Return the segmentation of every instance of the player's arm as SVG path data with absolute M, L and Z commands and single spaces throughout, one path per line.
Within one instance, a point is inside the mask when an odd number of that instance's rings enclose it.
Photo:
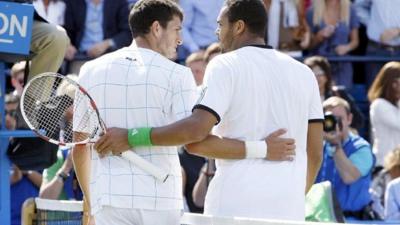
M 149 129 L 147 128 L 135 129 L 135 134 L 129 138 L 131 131 L 121 128 L 112 128 L 108 129 L 106 134 L 99 139 L 95 145 L 95 149 L 102 155 L 107 154 L 110 150 L 115 154 L 127 150 L 131 148 L 149 145 L 162 146 L 166 146 L 187 145 L 189 152 L 206 157 L 214 158 L 231 159 L 256 158 L 266 158 L 270 160 L 291 160 L 294 154 L 295 144 L 293 139 L 279 137 L 287 131 L 281 129 L 269 135 L 265 141 L 246 142 L 232 139 L 218 137 L 213 135 L 209 135 L 212 128 L 218 121 L 217 117 L 212 113 L 206 110 L 200 109 L 195 109 L 192 115 L 186 118 L 166 126 Z
M 322 162 L 323 137 L 323 126 L 322 122 L 309 122 L 308 126 L 307 139 L 307 171 L 306 190 L 306 194 L 311 187 L 314 183 Z
M 265 140 L 246 142 L 238 140 L 215 136 L 216 135 L 209 135 L 202 141 L 186 145 L 186 149 L 192 154 L 210 158 L 240 159 L 249 158 L 264 158 L 268 160 L 276 161 L 293 160 L 295 153 L 295 140 L 291 138 L 282 138 L 280 136 L 286 133 L 286 129 L 279 129 L 270 134 Z
M 91 157 L 90 146 L 88 145 L 76 145 L 72 150 L 72 156 L 74 168 L 77 178 L 85 199 L 84 203 L 88 206 L 90 206 L 90 196 L 89 187 L 90 182 L 91 162 Z M 77 136 L 82 138 L 82 134 L 77 133 L 79 132 L 74 132 L 74 138 Z M 90 207 L 86 208 L 90 209 Z

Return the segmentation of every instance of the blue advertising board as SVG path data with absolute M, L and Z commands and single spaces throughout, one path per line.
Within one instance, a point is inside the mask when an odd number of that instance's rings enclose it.
M 29 53 L 32 29 L 34 7 L 29 4 L 24 4 L 9 2 L 4 2 L 0 1 L 0 52 L 7 53 L 19 54 L 24 55 L 28 55 Z

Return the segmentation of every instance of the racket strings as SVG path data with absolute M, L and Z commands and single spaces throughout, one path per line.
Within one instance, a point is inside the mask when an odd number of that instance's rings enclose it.
M 88 139 L 92 139 L 99 136 L 101 131 L 96 111 L 90 103 L 90 98 L 80 90 L 78 84 L 74 81 L 60 77 L 56 78 L 53 76 L 43 76 L 31 81 L 29 85 L 26 89 L 23 101 L 23 108 L 26 119 L 30 122 L 31 128 L 37 131 L 43 136 L 61 143 L 84 142 Z M 73 130 L 83 131 L 83 134 L 73 137 Z M 73 93 L 60 90 L 60 88 L 67 86 L 70 91 L 72 86 Z M 79 109 L 78 114 L 73 115 L 74 107 Z
M 74 130 L 81 132 L 75 134 L 74 138 L 74 142 L 81 142 L 87 140 L 85 139 L 93 140 L 97 139 L 103 131 L 99 123 L 98 116 L 96 110 L 92 106 L 90 98 L 85 94 L 82 91 L 78 90 L 75 96 L 75 100 L 74 104 L 76 114 L 74 116 Z

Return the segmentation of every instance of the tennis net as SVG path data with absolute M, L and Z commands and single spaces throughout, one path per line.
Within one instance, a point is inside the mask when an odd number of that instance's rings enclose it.
M 37 198 L 33 199 L 29 199 L 24 203 L 22 223 L 24 225 L 82 225 L 83 205 L 82 201 L 73 201 L 51 200 Z M 290 221 L 266 219 L 240 218 L 241 217 L 218 217 L 192 213 L 184 213 L 181 220 L 181 225 L 337 225 L 337 223 L 305 222 L 307 221 Z M 396 224 L 400 224 L 398 223 L 371 221 L 358 221 L 351 224 L 377 224 L 381 225 Z

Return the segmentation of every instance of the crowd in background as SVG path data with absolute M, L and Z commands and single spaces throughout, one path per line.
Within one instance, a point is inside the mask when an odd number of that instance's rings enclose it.
M 340 125 L 336 131 L 343 135 L 338 137 L 325 136 L 324 161 L 317 181 L 329 180 L 337 193 L 339 202 L 346 217 L 353 217 L 357 219 L 373 219 L 400 220 L 400 62 L 383 63 L 373 60 L 358 64 L 343 60 L 328 60 L 333 57 L 343 57 L 353 55 L 361 55 L 377 57 L 400 57 L 400 2 L 396 0 L 263 0 L 268 11 L 268 29 L 265 36 L 266 43 L 302 61 L 313 71 L 316 77 L 325 111 L 331 111 Z M 52 24 L 63 26 L 70 40 L 60 72 L 64 74 L 79 74 L 79 67 L 87 61 L 130 44 L 133 39 L 128 26 L 129 8 L 137 1 L 131 0 L 34 0 L 33 4 L 38 14 Z M 224 0 L 178 0 L 185 14 L 182 31 L 183 43 L 178 49 L 176 57 L 172 59 L 191 68 L 197 85 L 201 86 L 207 63 L 220 52 L 215 31 L 217 27 L 216 19 Z M 43 170 L 24 170 L 13 164 L 11 171 L 12 224 L 19 224 L 20 212 L 23 201 L 27 198 L 36 196 L 52 199 L 82 199 L 82 194 L 73 172 L 69 149 L 58 149 L 56 163 L 50 167 Z M 188 154 L 183 148 L 180 154 L 183 178 L 183 187 L 187 210 L 201 213 L 208 184 L 216 169 L 212 159 L 206 159 Z M 6 127 L 10 130 L 16 129 L 18 103 L 24 84 L 24 72 L 26 63 L 21 62 L 11 65 L 8 92 L 5 99 L 6 107 Z M 364 87 L 365 92 L 358 93 L 353 90 L 356 85 Z M 363 214 L 369 210 L 377 215 L 368 218 Z M 343 155 L 339 155 L 337 148 L 343 150 Z

